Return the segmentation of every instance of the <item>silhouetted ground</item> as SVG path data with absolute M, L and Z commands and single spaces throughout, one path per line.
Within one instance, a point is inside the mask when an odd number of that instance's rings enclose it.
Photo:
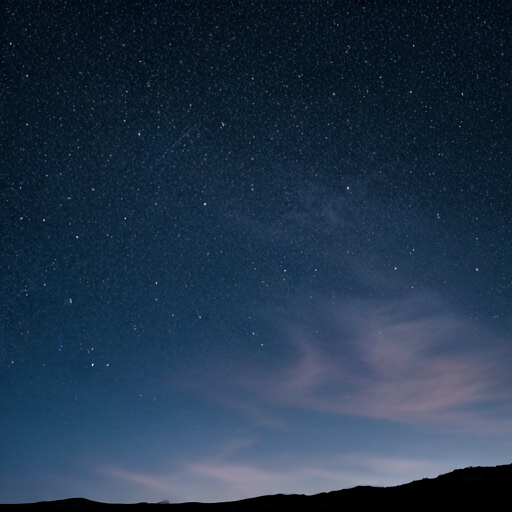
M 310 510 L 328 511 L 375 510 L 512 510 L 512 464 L 494 467 L 471 467 L 454 471 L 431 479 L 425 479 L 394 487 L 382 487 L 360 486 L 354 488 L 309 496 L 303 495 L 277 495 L 265 496 L 238 501 L 208 504 L 198 503 L 168 504 L 163 505 L 146 503 L 132 504 L 106 504 L 79 498 L 30 504 L 4 505 L 19 510 L 23 506 L 33 511 L 56 510 L 95 511 L 134 510 L 141 511 L 158 506 L 170 511 L 184 512 L 261 511 Z

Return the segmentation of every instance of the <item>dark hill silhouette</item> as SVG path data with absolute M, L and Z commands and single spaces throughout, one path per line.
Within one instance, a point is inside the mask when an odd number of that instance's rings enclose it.
M 512 464 L 493 467 L 470 467 L 443 474 L 433 479 L 424 479 L 393 487 L 358 486 L 354 488 L 313 495 L 276 495 L 264 496 L 237 501 L 206 504 L 193 502 L 178 504 L 165 504 L 166 510 L 179 512 L 268 511 L 309 510 L 313 511 L 390 510 L 487 510 L 510 510 L 512 498 Z M 109 504 L 96 502 L 81 498 L 73 498 L 64 500 L 26 504 L 18 504 L 8 506 L 18 509 L 23 506 L 35 511 L 56 510 L 92 511 L 101 510 L 141 510 L 153 507 L 157 504 L 146 503 L 130 504 Z

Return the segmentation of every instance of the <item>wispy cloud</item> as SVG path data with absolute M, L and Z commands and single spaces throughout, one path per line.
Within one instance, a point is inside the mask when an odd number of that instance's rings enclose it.
M 284 481 L 290 478 L 276 472 L 267 471 L 247 464 L 239 464 L 222 462 L 213 464 L 208 462 L 189 464 L 187 468 L 190 473 L 197 475 L 204 475 L 215 479 L 233 483 L 246 483 L 259 482 Z
M 111 467 L 102 467 L 99 469 L 101 473 L 123 481 L 136 484 L 159 491 L 169 491 L 170 483 L 166 477 L 162 476 L 153 476 L 146 474 L 130 471 L 113 466 Z
M 210 390 L 217 399 L 248 412 L 251 408 L 263 410 L 272 418 L 269 407 L 291 407 L 331 413 L 412 423 L 432 423 L 448 425 L 478 433 L 512 431 L 512 397 L 509 372 L 512 354 L 504 348 L 497 348 L 500 340 L 484 329 L 478 330 L 446 309 L 442 311 L 431 297 L 421 301 L 397 302 L 384 305 L 348 303 L 340 304 L 331 317 L 335 325 L 328 339 L 319 340 L 307 334 L 312 331 L 297 321 L 288 327 L 287 338 L 294 355 L 289 361 L 271 369 L 255 367 L 217 377 Z
M 113 479 L 118 484 L 131 485 L 136 484 L 141 496 L 156 496 L 155 500 L 159 501 L 165 498 L 174 503 L 180 503 L 190 501 L 212 502 L 237 500 L 260 495 L 283 492 L 283 484 L 297 483 L 297 480 L 304 480 L 307 476 L 302 476 L 289 472 L 272 470 L 249 463 L 243 463 L 225 460 L 220 456 L 216 458 L 200 458 L 187 462 L 183 462 L 177 469 L 165 474 L 152 474 L 122 469 L 114 466 L 98 468 L 102 474 Z

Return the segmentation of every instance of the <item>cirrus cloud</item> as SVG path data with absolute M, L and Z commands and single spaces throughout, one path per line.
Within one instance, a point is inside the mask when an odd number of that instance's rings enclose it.
M 339 304 L 332 309 L 330 316 L 332 324 L 326 337 L 313 336 L 305 321 L 287 321 L 285 337 L 293 356 L 271 368 L 261 366 L 239 369 L 219 375 L 213 371 L 202 375 L 194 384 L 207 387 L 211 397 L 247 413 L 256 412 L 259 421 L 278 422 L 279 414 L 272 412 L 280 407 L 295 408 L 336 414 L 422 424 L 427 423 L 449 426 L 475 433 L 512 432 L 512 397 L 509 373 L 511 354 L 502 340 L 483 327 L 479 329 L 436 303 L 435 297 L 424 297 L 420 300 L 373 303 L 353 301 Z

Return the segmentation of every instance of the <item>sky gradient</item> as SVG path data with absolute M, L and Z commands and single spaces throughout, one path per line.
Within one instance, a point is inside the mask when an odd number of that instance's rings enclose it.
M 0 314 L 0 503 L 14 503 L 80 497 L 104 502 L 227 501 L 267 494 L 312 494 L 363 485 L 392 486 L 470 466 L 491 466 L 512 463 L 512 175 L 511 4 L 499 1 L 305 2 L 38 2 L 30 0 L 3 6 L 0 139 L 1 251 Z

